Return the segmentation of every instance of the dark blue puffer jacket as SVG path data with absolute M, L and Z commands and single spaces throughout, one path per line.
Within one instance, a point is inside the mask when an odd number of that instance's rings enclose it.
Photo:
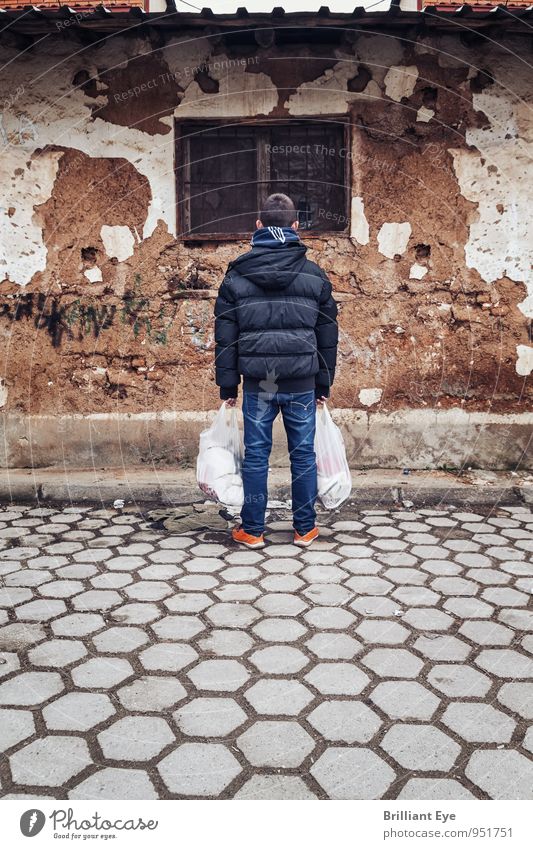
M 230 263 L 219 291 L 215 306 L 215 353 L 216 381 L 223 399 L 237 396 L 241 374 L 244 379 L 244 390 L 252 392 L 303 392 L 314 390 L 317 396 L 328 396 L 334 378 L 338 339 L 337 306 L 332 296 L 331 283 L 318 265 L 306 258 L 306 248 L 292 230 L 285 241 L 263 234 L 264 227 L 254 234 L 251 250 Z

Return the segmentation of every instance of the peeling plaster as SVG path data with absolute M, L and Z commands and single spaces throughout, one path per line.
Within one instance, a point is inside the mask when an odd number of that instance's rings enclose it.
M 302 83 L 283 105 L 293 116 L 318 114 L 326 112 L 335 113 L 344 113 L 351 102 L 361 100 L 381 98 L 381 90 L 374 80 L 370 80 L 362 92 L 352 92 L 348 90 L 348 80 L 352 79 L 357 73 L 359 65 L 354 56 L 347 55 L 331 68 L 326 69 L 324 73 L 316 79 Z
M 485 59 L 487 69 L 493 73 L 498 82 L 473 95 L 473 106 L 489 119 L 482 127 L 467 129 L 466 142 L 478 150 L 450 149 L 457 178 L 464 197 L 477 205 L 477 211 L 470 222 L 469 237 L 465 247 L 466 266 L 476 270 L 487 284 L 504 277 L 525 284 L 527 294 L 524 300 L 517 304 L 519 310 L 528 318 L 533 318 L 533 219 L 531 215 L 533 204 L 533 187 L 530 176 L 533 153 L 533 100 L 526 75 L 522 78 L 518 73 L 513 57 L 493 50 Z
M 45 152 L 33 158 L 26 152 L 7 147 L 3 149 L 0 159 L 0 182 L 2 186 L 2 208 L 0 208 L 0 278 L 5 276 L 12 282 L 27 285 L 35 273 L 46 270 L 47 249 L 43 241 L 43 228 L 35 211 L 35 207 L 45 202 L 50 196 L 57 173 L 59 160 L 63 157 L 63 152 Z M 9 209 L 15 210 L 9 215 Z
M 378 242 L 378 250 L 385 256 L 392 259 L 397 255 L 401 255 L 405 252 L 411 232 L 411 224 L 408 222 L 397 223 L 397 221 L 392 223 L 384 223 L 380 229 L 377 236 Z
M 5 381 L 2 379 L 0 379 L 0 408 L 5 406 L 7 402 L 8 396 L 8 390 Z
M 134 237 L 129 227 L 117 225 L 111 226 L 103 225 L 100 232 L 101 237 L 107 256 L 114 257 L 120 262 L 124 261 L 133 255 L 135 242 Z
M 230 61 L 226 56 L 218 56 L 210 62 L 208 73 L 210 77 L 219 82 L 219 90 L 214 94 L 205 94 L 196 81 L 192 81 L 185 90 L 184 96 L 174 113 L 178 117 L 198 118 L 203 117 L 223 118 L 228 117 L 253 117 L 257 115 L 268 115 L 277 105 L 279 97 L 278 90 L 269 76 L 263 73 L 247 73 L 245 65 L 237 64 L 227 66 Z
M 369 240 L 369 224 L 364 211 L 364 203 L 362 197 L 352 197 L 351 204 L 351 212 L 350 237 L 356 240 L 359 244 L 364 245 L 368 244 Z
M 377 403 L 381 400 L 382 394 L 382 388 L 365 388 L 361 389 L 358 396 L 361 403 L 366 406 L 371 406 Z
M 422 106 L 417 110 L 416 121 L 419 122 L 429 122 L 433 118 L 435 114 L 435 110 Z
M 410 279 L 416 279 L 420 280 L 426 275 L 428 271 L 427 267 L 417 263 L 415 263 L 411 266 L 409 275 Z
M 533 348 L 525 345 L 517 345 L 516 347 L 518 359 L 516 363 L 516 371 L 518 375 L 528 376 L 533 370 Z
M 84 275 L 89 281 L 94 283 L 97 282 L 101 282 L 103 278 L 102 276 L 102 272 L 100 268 L 96 266 L 88 269 L 84 271 Z
M 381 85 L 391 66 L 400 63 L 403 56 L 403 47 L 397 39 L 381 35 L 363 35 L 359 37 L 352 53 L 338 49 L 332 54 L 340 60 L 334 67 L 327 69 L 319 78 L 301 84 L 293 95 L 284 104 L 291 115 L 310 115 L 323 113 L 344 112 L 351 103 L 363 100 L 373 100 L 382 98 Z M 348 90 L 348 81 L 356 75 L 361 64 L 370 70 L 372 78 L 362 92 L 352 92 Z
M 409 98 L 413 92 L 418 78 L 418 70 L 417 66 L 392 66 L 387 73 L 384 79 L 385 85 L 385 94 L 399 103 L 404 98 Z
M 77 72 L 88 67 L 83 55 L 73 54 L 71 42 L 64 42 L 53 54 L 36 53 L 29 63 L 13 62 L 5 68 L 3 84 L 6 91 L 22 86 L 25 94 L 17 102 L 17 106 L 36 129 L 34 136 L 20 144 L 11 144 L 0 158 L 0 180 L 5 188 L 3 202 L 5 207 L 21 208 L 11 219 L 2 216 L 2 238 L 5 254 L 0 260 L 6 267 L 12 281 L 24 285 L 28 283 L 35 272 L 45 269 L 46 249 L 42 241 L 42 229 L 33 223 L 32 207 L 47 200 L 51 194 L 61 152 L 48 153 L 32 159 L 34 152 L 49 145 L 79 150 L 91 157 L 123 157 L 149 180 L 152 197 L 143 232 L 144 239 L 153 233 L 160 219 L 171 233 L 175 233 L 175 182 L 173 178 L 173 134 L 150 135 L 134 128 L 118 126 L 92 116 L 92 107 L 101 100 L 87 97 L 81 89 L 72 87 L 71 82 Z M 108 58 L 109 47 L 94 51 L 93 62 L 101 66 L 122 64 L 131 58 L 132 42 L 128 41 L 128 54 L 123 39 L 114 38 L 112 47 L 113 58 Z M 0 62 L 7 65 L 16 54 L 9 50 L 1 50 Z M 47 86 L 40 87 L 33 85 L 33 80 L 43 77 Z M 172 118 L 162 117 L 162 121 L 172 125 Z M 140 50 L 142 40 L 138 39 L 135 46 Z M 19 168 L 22 172 L 18 177 L 14 174 Z

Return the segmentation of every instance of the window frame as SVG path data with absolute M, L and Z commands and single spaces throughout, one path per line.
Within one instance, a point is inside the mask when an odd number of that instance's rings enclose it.
M 186 162 L 185 157 L 187 141 L 184 130 L 192 124 L 210 127 L 224 127 L 251 124 L 257 127 L 268 127 L 293 123 L 306 124 L 310 122 L 321 124 L 333 122 L 343 124 L 344 148 L 350 153 L 345 158 L 344 181 L 344 213 L 347 225 L 341 230 L 302 230 L 305 239 L 319 239 L 349 236 L 351 219 L 350 203 L 352 179 L 352 119 L 349 113 L 304 116 L 281 118 L 251 118 L 211 119 L 202 117 L 198 119 L 192 117 L 182 118 L 175 118 L 174 127 L 175 138 L 174 151 L 174 174 L 176 193 L 176 224 L 177 240 L 181 242 L 201 242 L 205 241 L 238 242 L 248 239 L 252 231 L 227 233 L 185 233 L 184 210 L 180 201 L 185 196 L 184 187 L 186 180 Z

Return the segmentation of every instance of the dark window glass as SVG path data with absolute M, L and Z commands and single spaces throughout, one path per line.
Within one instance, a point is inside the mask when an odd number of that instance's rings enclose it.
M 298 210 L 300 227 L 314 232 L 345 230 L 348 222 L 346 211 L 346 154 L 343 125 L 338 123 L 306 124 L 294 122 L 290 124 L 211 126 L 195 124 L 183 125 L 180 141 L 178 167 L 178 193 L 180 234 L 190 236 L 205 234 L 243 234 L 253 230 L 257 212 L 263 200 L 272 192 L 284 192 L 292 198 Z

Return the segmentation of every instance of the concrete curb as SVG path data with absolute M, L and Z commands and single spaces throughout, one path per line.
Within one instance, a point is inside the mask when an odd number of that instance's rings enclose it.
M 98 470 L 88 469 L 13 469 L 0 471 L 0 503 L 21 502 L 91 503 L 112 504 L 115 499 L 122 499 L 128 504 L 161 504 L 170 506 L 205 500 L 197 486 L 193 469 L 160 469 L 138 468 Z M 394 468 L 354 472 L 351 505 L 371 505 L 377 508 L 398 505 L 413 507 L 446 505 L 503 504 L 533 504 L 533 475 L 501 472 L 471 471 L 460 475 L 437 471 L 413 471 L 407 475 Z M 270 471 L 269 494 L 271 499 L 286 501 L 290 496 L 290 470 L 277 468 Z

